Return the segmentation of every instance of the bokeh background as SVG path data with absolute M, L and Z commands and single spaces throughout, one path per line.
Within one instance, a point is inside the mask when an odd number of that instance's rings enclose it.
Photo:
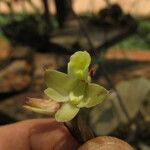
M 96 135 L 111 135 L 122 139 L 128 142 L 139 150 L 150 150 L 150 58 L 150 0 L 58 0 L 0 0 L 0 125 L 3 125 L 26 119 L 44 117 L 40 115 L 24 110 L 22 106 L 25 102 L 27 97 L 32 97 L 41 98 L 45 97 L 43 91 L 46 87 L 43 80 L 44 70 L 48 68 L 56 69 L 61 71 L 66 72 L 66 68 L 70 55 L 79 50 L 86 50 L 91 54 L 92 58 L 91 68 L 96 68 L 96 72 L 92 76 L 92 81 L 102 85 L 111 91 L 111 93 L 107 100 L 101 105 L 91 109 L 82 112 L 86 122 L 89 124 Z

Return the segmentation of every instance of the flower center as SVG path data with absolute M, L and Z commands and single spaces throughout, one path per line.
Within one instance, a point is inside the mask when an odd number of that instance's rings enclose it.
M 78 105 L 83 98 L 85 96 L 81 95 L 77 96 L 72 92 L 70 92 L 69 97 L 70 101 L 69 102 L 73 105 Z

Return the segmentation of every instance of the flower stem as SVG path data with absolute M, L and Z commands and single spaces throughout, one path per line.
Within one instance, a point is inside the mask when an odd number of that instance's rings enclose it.
M 95 137 L 94 133 L 93 132 L 90 127 L 88 127 L 85 121 L 86 120 L 82 118 L 81 114 L 78 114 L 74 119 L 69 122 L 66 122 L 65 125 L 68 129 L 74 138 L 81 144 L 82 144 L 91 139 Z

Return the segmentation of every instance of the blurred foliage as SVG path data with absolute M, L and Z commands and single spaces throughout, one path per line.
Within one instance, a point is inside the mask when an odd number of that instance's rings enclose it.
M 91 18 L 90 23 L 91 23 L 96 26 L 103 27 L 105 29 L 109 29 L 123 27 L 123 28 L 126 27 L 124 28 L 130 27 L 134 27 L 134 29 L 137 23 L 135 19 L 129 14 L 125 14 L 121 8 L 118 4 L 114 4 L 109 7 L 107 7 L 99 11 L 99 12 L 96 16 Z
M 38 32 L 40 34 L 44 34 L 45 30 L 44 27 L 45 29 L 45 22 L 40 14 L 33 14 L 22 13 L 18 14 L 0 14 L 0 22 L 1 34 L 5 34 L 7 32 L 11 33 L 12 35 L 14 31 L 15 34 L 17 34 L 23 30 L 26 30 L 27 32 L 27 29 Z M 7 29 L 9 31 L 4 31 Z M 17 29 L 17 33 L 15 32 Z
M 150 31 L 150 19 L 146 19 L 144 20 L 139 20 L 139 22 L 141 29 L 145 30 Z
M 133 48 L 137 49 L 135 48 L 140 49 L 140 48 L 143 49 L 150 49 L 150 20 L 140 20 L 138 21 L 139 25 L 139 31 L 140 33 L 135 34 L 120 42 L 113 46 L 116 48 Z M 143 35 L 138 35 L 141 34 Z
M 11 41 L 16 44 L 27 45 L 37 48 L 40 48 L 47 44 L 50 36 L 51 32 L 58 29 L 58 22 L 56 18 L 57 17 L 51 17 L 51 28 L 49 28 L 47 24 L 43 15 L 37 13 L 35 14 L 30 14 L 26 12 L 21 12 L 23 13 L 15 14 L 0 14 L 0 36 L 3 36 L 7 38 Z M 115 48 L 135 48 L 146 49 L 150 49 L 150 24 L 150 20 L 146 19 L 148 20 L 137 20 L 138 24 L 139 22 L 138 29 L 141 35 L 139 35 L 139 33 L 133 35 L 114 45 Z M 107 20 L 102 22 L 105 24 L 105 28 L 107 23 L 109 22 L 113 23 L 111 25 L 116 27 L 115 21 L 108 17 L 110 13 L 105 13 L 109 10 L 105 11 L 101 14 L 101 18 L 103 16 L 105 16 L 103 20 Z M 118 12 L 122 11 L 113 7 L 111 11 L 114 11 L 114 16 L 111 18 L 116 18 L 115 20 L 119 20 L 117 18 L 123 18 L 128 20 L 127 17 L 123 17 L 123 14 L 118 16 Z M 87 15 L 87 18 L 93 18 L 92 15 Z M 42 43 L 44 44 L 39 44 Z
M 39 14 L 32 14 L 23 13 L 19 14 L 1 14 L 0 17 L 0 35 L 2 35 L 6 37 L 14 44 L 28 45 L 37 48 L 41 48 L 43 45 L 48 43 L 49 41 L 49 34 L 51 33 L 51 29 L 47 24 L 43 15 Z M 42 43 L 44 44 L 41 44 Z
M 23 19 L 25 17 L 29 15 L 28 13 L 24 12 L 20 13 L 13 14 L 11 13 L 5 14 L 1 13 L 0 16 L 0 26 L 5 25 L 11 22 L 13 21 L 11 20 L 18 20 L 18 21 Z

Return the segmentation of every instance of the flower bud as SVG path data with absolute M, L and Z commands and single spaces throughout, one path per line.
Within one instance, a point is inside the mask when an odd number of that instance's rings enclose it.
M 43 114 L 50 115 L 54 115 L 60 107 L 60 103 L 53 101 L 49 99 L 42 99 L 32 98 L 28 98 L 28 102 L 27 100 L 26 103 L 23 107 L 29 110 Z

